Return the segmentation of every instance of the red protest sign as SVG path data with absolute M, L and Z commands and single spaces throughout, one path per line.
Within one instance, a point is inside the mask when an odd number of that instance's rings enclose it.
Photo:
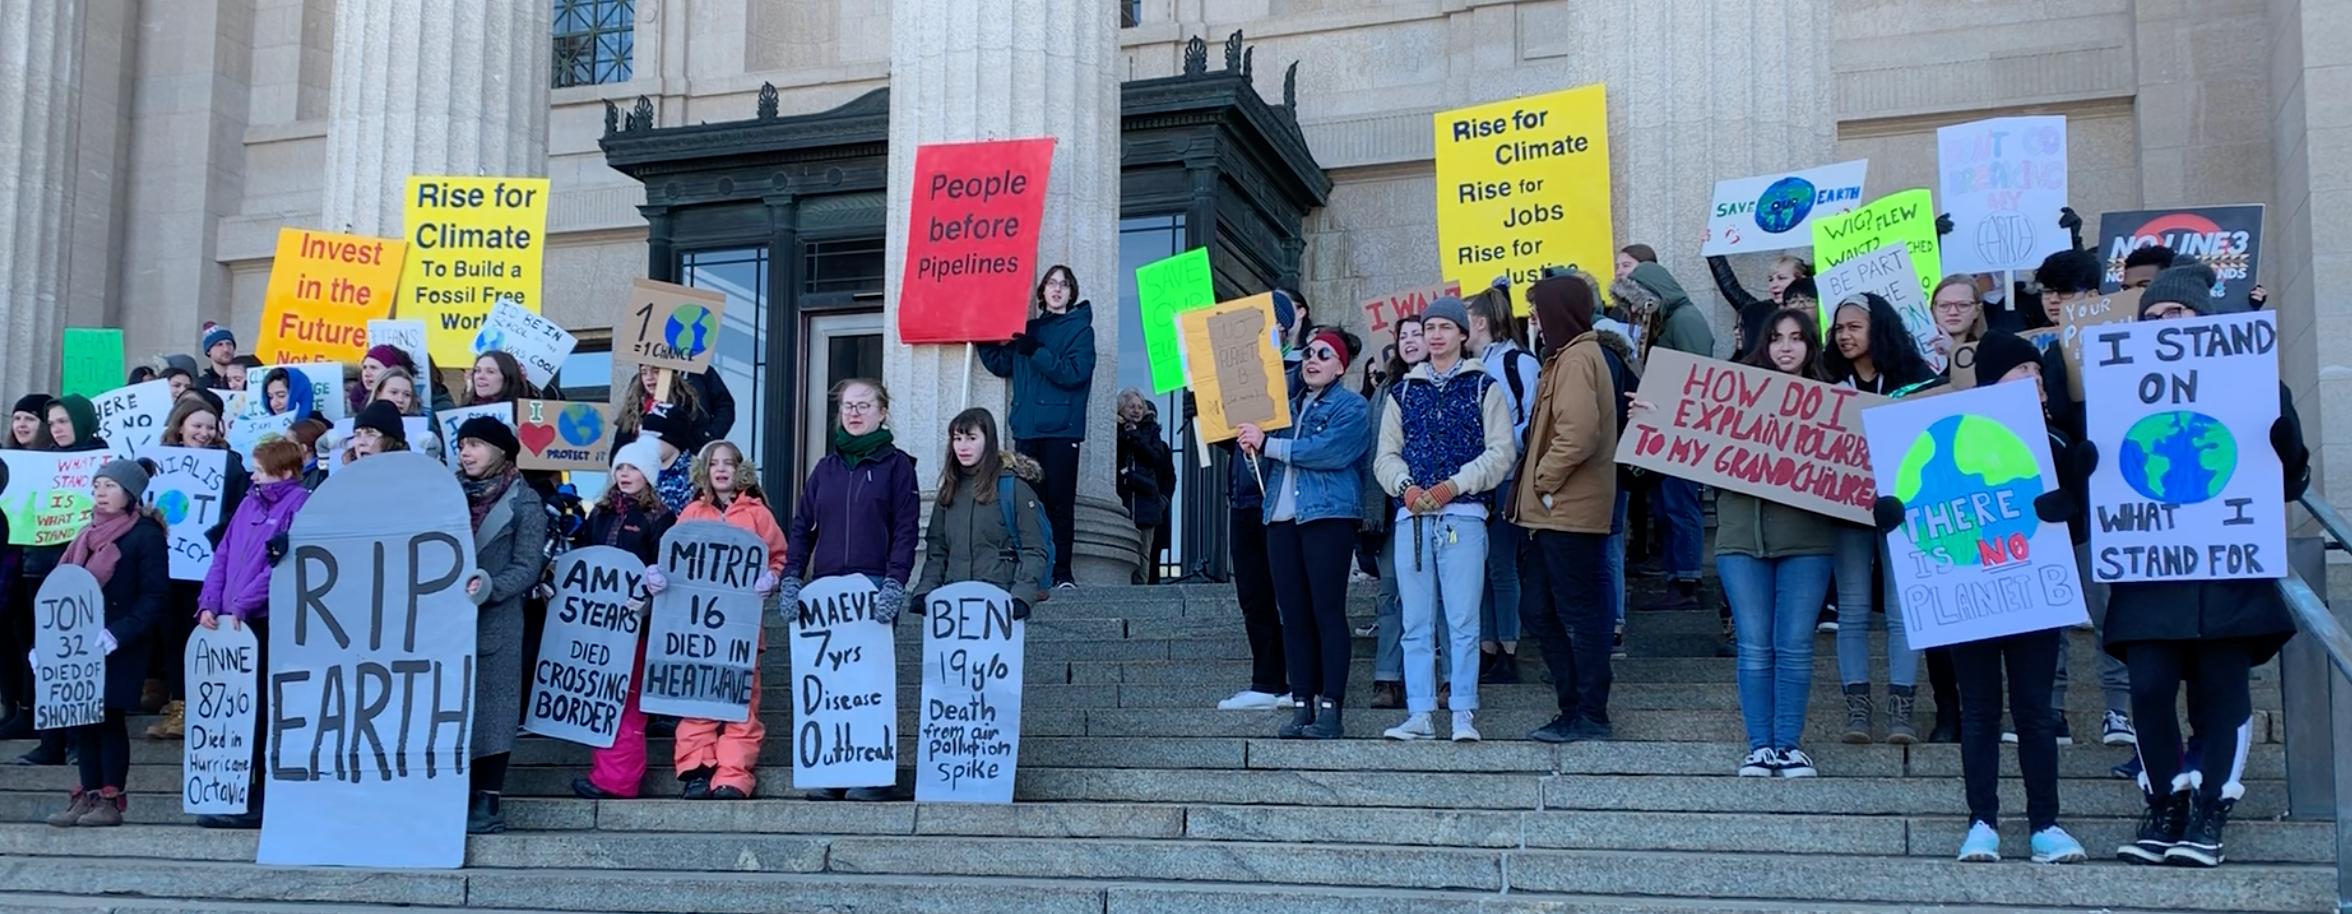
M 1458 283 L 1448 282 L 1440 284 L 1394 292 L 1366 300 L 1361 305 L 1371 337 L 1368 352 L 1376 357 L 1387 347 L 1395 344 L 1395 326 L 1397 321 L 1422 313 L 1438 298 L 1450 296 L 1459 297 L 1460 287 Z
M 1025 326 L 1036 268 L 1036 253 L 1054 138 L 921 145 L 917 151 L 904 271 L 900 287 L 899 328 L 905 343 L 944 343 L 1006 340 Z
M 1860 416 L 1864 409 L 1890 401 L 1883 397 L 1752 366 L 1699 357 L 1659 347 L 1650 352 L 1637 397 L 1655 408 L 1635 411 L 1618 446 L 1616 462 L 1767 499 L 1853 523 L 1871 524 L 1876 487 Z

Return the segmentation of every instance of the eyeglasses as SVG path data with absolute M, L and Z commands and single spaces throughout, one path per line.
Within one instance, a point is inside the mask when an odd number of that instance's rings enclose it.
M 1327 346 L 1313 346 L 1304 351 L 1305 358 L 1336 361 L 1340 358 L 1335 350 Z
M 1972 301 L 1939 301 L 1933 303 L 1932 308 L 1936 311 L 1950 313 L 1961 313 L 1977 307 L 1976 303 Z
M 845 414 L 863 414 L 876 411 L 879 407 L 877 403 L 862 401 L 844 401 L 840 403 L 840 411 Z

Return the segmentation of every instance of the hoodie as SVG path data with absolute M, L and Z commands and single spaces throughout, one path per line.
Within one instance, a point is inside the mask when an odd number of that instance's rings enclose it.
M 1665 268 L 1656 263 L 1639 263 L 1627 278 L 1659 299 L 1661 303 L 1656 318 L 1655 338 L 1648 344 L 1708 358 L 1714 357 L 1715 342 L 1709 323 L 1681 286 Z
M 1012 514 L 1019 527 L 1018 550 L 1004 522 L 1004 506 L 998 502 L 998 481 L 967 478 L 960 480 L 953 504 L 935 503 L 924 535 L 926 551 L 922 576 L 910 590 L 918 596 L 950 583 L 973 580 L 999 586 L 1015 597 L 1032 603 L 1041 598 L 1036 585 L 1047 572 L 1046 537 L 1038 522 L 1042 512 L 1034 486 L 1043 479 L 1039 465 L 1029 457 L 1004 451 L 1000 478 L 1011 478 L 1015 503 Z
M 288 394 L 288 411 L 296 415 L 298 420 L 310 418 L 313 414 L 315 396 L 309 376 L 298 368 L 272 369 L 271 376 L 282 370 L 287 384 Z M 260 395 L 263 397 L 263 409 L 267 410 L 267 383 L 269 375 L 265 375 Z
M 1086 436 L 1086 416 L 1096 360 L 1091 303 L 1080 300 L 1062 314 L 1043 313 L 1027 321 L 1024 339 L 1014 343 L 984 344 L 978 350 L 983 365 L 994 375 L 1011 380 L 1010 434 L 1015 441 L 1042 440 L 1083 440 Z

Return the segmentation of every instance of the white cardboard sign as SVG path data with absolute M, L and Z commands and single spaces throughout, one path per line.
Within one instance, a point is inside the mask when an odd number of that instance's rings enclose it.
M 872 616 L 879 590 L 864 575 L 841 575 L 810 582 L 801 591 L 790 620 L 794 704 L 792 730 L 794 788 L 845 788 L 887 786 L 896 782 L 897 756 L 896 658 L 894 628 Z
M 250 800 L 255 727 L 260 704 L 258 692 L 259 646 L 251 629 L 240 624 L 233 628 L 225 619 L 213 629 L 194 628 L 183 657 L 187 693 L 183 766 L 183 811 L 191 815 L 245 813 Z
M 985 582 L 969 581 L 943 586 L 927 595 L 924 624 L 922 699 L 914 782 L 918 802 L 1012 803 L 1020 741 L 1026 621 L 1013 619 L 1013 600 L 1005 590 Z

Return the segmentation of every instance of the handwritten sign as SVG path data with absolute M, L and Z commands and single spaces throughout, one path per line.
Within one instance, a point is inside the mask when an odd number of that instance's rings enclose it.
M 899 287 L 898 318 L 901 341 L 910 344 L 1008 340 L 1025 325 L 1034 282 L 1039 276 L 1036 249 L 1056 139 L 1042 138 L 923 144 L 916 149 L 903 273 Z
M 2219 281 L 2212 291 L 2213 303 L 2199 310 L 2209 313 L 2232 313 L 2251 309 L 2248 294 L 2256 281 L 2261 245 L 2264 208 L 2263 204 L 2229 206 L 2187 207 L 2175 209 L 2107 212 L 2100 215 L 2098 250 L 2104 255 L 2105 269 L 2101 290 L 2112 293 L 2122 289 L 2126 260 L 2134 250 L 2158 245 L 2171 249 L 2177 256 L 2194 258 L 2214 269 Z
M 1770 251 L 1811 246 L 1813 220 L 1852 210 L 1861 204 L 1868 160 L 1859 159 L 1806 169 L 1717 181 L 1707 229 L 1700 254 L 1708 256 Z
M 2061 115 L 1992 118 L 1937 129 L 1940 204 L 1955 226 L 1943 248 L 1944 268 L 1956 273 L 1987 273 L 2036 267 L 2047 255 L 2070 248 L 2070 234 L 2056 224 L 2068 200 L 2067 120 Z
M 608 404 L 529 399 L 516 401 L 516 435 L 522 446 L 517 462 L 520 469 L 557 471 L 572 470 L 609 471 L 613 407 Z
M 98 582 L 84 567 L 60 563 L 42 582 L 34 598 L 35 644 L 35 729 L 48 730 L 98 724 L 105 716 L 107 658 L 99 637 L 105 628 L 104 597 Z
M 614 323 L 612 352 L 617 363 L 648 365 L 697 375 L 708 367 L 718 341 L 726 305 L 724 293 L 642 278 L 632 281 L 630 293 Z
M 966 581 L 939 588 L 928 595 L 924 626 L 922 703 L 915 782 L 917 802 L 1011 803 L 1019 751 L 1026 622 L 1014 619 L 1011 595 L 987 582 Z
M 288 438 L 292 425 L 300 419 L 295 413 L 288 412 L 274 415 L 240 416 L 229 428 L 226 439 L 231 449 L 238 453 L 249 471 L 258 468 L 253 459 L 254 450 L 265 442 Z
M 145 455 L 157 465 L 143 496 L 166 525 L 170 552 L 170 575 L 174 580 L 201 581 L 208 574 L 215 548 L 207 533 L 222 522 L 222 498 L 230 452 L 220 449 L 175 447 L 156 447 Z
M 1933 321 L 1927 296 L 1921 288 L 1908 245 L 1893 242 L 1871 252 L 1848 258 L 1818 276 L 1817 283 L 1820 294 L 1822 325 L 1825 331 L 1833 321 L 1838 306 L 1851 297 L 1867 293 L 1876 294 L 1888 300 L 1930 363 L 1941 361 L 1933 345 L 1941 334 Z
M 1662 349 L 1652 349 L 1637 396 L 1656 408 L 1634 412 L 1616 453 L 1617 462 L 1755 496 L 1854 523 L 1870 524 L 1875 497 L 1869 450 L 1862 431 L 1860 412 L 1885 398 L 1784 373 Z
M 2078 624 L 2088 620 L 2067 525 L 2041 522 L 2033 500 L 2058 486 L 2035 384 L 2001 383 L 1945 396 L 1897 401 L 1863 410 L 1878 494 L 1900 499 L 1904 506 L 1904 525 L 1884 535 L 1911 644 L 1925 649 Z
M 641 707 L 646 713 L 728 722 L 745 722 L 756 690 L 761 631 L 762 600 L 754 589 L 770 561 L 765 544 L 754 534 L 720 521 L 678 523 L 664 536 L 660 548 L 667 588 L 655 598 L 646 650 Z
M 1817 270 L 1828 271 L 1850 259 L 1879 250 L 1891 244 L 1904 244 L 1920 283 L 1920 295 L 1924 300 L 1941 280 L 1942 260 L 1935 226 L 1936 214 L 1929 190 L 1921 188 L 1891 194 L 1851 212 L 1813 221 L 1813 239 Z
M 413 380 L 419 402 L 432 403 L 431 392 L 435 384 L 425 325 L 418 320 L 384 319 L 367 321 L 366 329 L 369 346 L 390 345 L 404 352 L 415 367 Z
M 1460 284 L 1450 282 L 1441 284 L 1398 291 L 1366 300 L 1360 306 L 1373 340 L 1368 344 L 1367 353 L 1376 357 L 1389 346 L 1396 345 L 1396 325 L 1400 320 L 1420 314 L 1441 297 L 1460 297 Z
M 88 524 L 92 511 L 91 486 L 96 471 L 115 456 L 107 451 L 55 452 L 0 450 L 0 464 L 5 464 L 8 472 L 5 488 L 0 488 L 0 509 L 8 518 L 8 544 L 19 546 L 64 546 Z
M 445 462 L 451 466 L 457 465 L 459 450 L 458 430 L 468 421 L 477 417 L 488 417 L 514 428 L 514 403 L 491 403 L 476 406 L 462 407 L 437 412 L 434 417 L 439 426 L 438 433 L 444 452 Z
M 346 417 L 349 411 L 343 391 L 343 366 L 339 363 L 312 362 L 267 366 L 250 369 L 248 373 L 249 388 L 230 410 L 239 420 L 274 415 L 270 405 L 271 384 L 267 380 L 271 372 L 281 368 L 290 373 L 300 373 L 307 384 L 311 414 L 329 422 Z M 294 412 L 293 403 L 302 396 L 299 386 L 288 381 L 286 413 Z M 224 400 L 224 409 L 232 405 Z
M 120 329 L 105 328 L 67 327 L 62 331 L 60 396 L 80 394 L 90 398 L 119 385 L 126 379 L 124 332 Z
M 404 225 L 409 250 L 400 275 L 397 316 L 425 322 L 434 363 L 449 365 L 468 364 L 477 350 L 471 347 L 496 300 L 508 298 L 530 312 L 539 312 L 550 181 L 542 177 L 410 176 L 404 188 Z
M 526 731 L 599 748 L 610 748 L 616 738 L 621 714 L 633 688 L 632 675 L 644 614 L 641 590 L 644 563 L 629 552 L 609 546 L 590 546 L 573 549 L 556 558 L 554 568 L 555 595 L 550 601 L 522 727 Z
M 1442 276 L 1462 288 L 1485 288 L 1496 275 L 1506 274 L 1521 289 L 1538 281 L 1542 267 L 1558 265 L 1606 275 L 1614 259 L 1607 112 L 1603 85 L 1593 85 L 1439 112 L 1433 117 L 1437 227 Z
M 2100 582 L 2278 578 L 2286 574 L 2283 467 L 2270 443 L 2270 428 L 2280 416 L 2278 341 L 2274 314 L 2255 312 L 2188 319 L 2113 324 L 2088 331 L 2085 346 L 2086 436 L 2100 455 L 2089 485 L 2093 577 Z
M 2145 289 L 2122 290 L 2062 306 L 2058 339 L 2068 371 L 2069 388 L 2066 394 L 2076 403 L 2084 399 L 2082 357 L 2085 335 L 2100 326 L 2137 321 L 2142 311 L 2141 300 Z
M 183 811 L 191 815 L 247 813 L 253 779 L 254 740 L 257 736 L 259 647 L 252 629 L 241 624 L 234 628 L 224 620 L 216 629 L 195 628 L 190 634 L 183 659 L 187 691 L 183 764 Z
M 1276 329 L 1270 292 L 1183 313 L 1177 316 L 1188 359 L 1190 381 L 1198 406 L 1197 427 L 1205 441 L 1225 441 L 1238 437 L 1240 424 L 1253 423 L 1270 432 L 1290 425 L 1289 405 L 1281 357 L 1272 338 Z
M 168 380 L 157 380 L 116 388 L 90 399 L 99 419 L 98 436 L 118 453 L 134 457 L 146 455 L 160 445 L 164 427 L 174 405 Z
M 502 297 L 494 304 L 472 343 L 472 358 L 491 351 L 505 351 L 514 356 L 522 368 L 529 383 L 536 387 L 546 387 L 578 344 L 576 337 L 552 321 L 520 306 L 514 298 Z
M 790 618 L 792 665 L 794 673 L 793 786 L 801 789 L 885 786 L 895 784 L 897 761 L 897 697 L 894 629 L 872 616 L 878 588 L 864 575 L 840 575 L 809 582 L 802 590 Z
M 421 454 L 397 452 L 355 463 L 317 489 L 289 529 L 290 550 L 271 576 L 268 681 L 268 809 L 256 859 L 262 864 L 454 869 L 463 863 L 476 677 L 476 606 L 466 594 L 466 580 L 476 575 L 472 526 L 463 494 L 446 467 Z
M 283 363 L 317 361 L 358 362 L 369 345 L 368 323 L 390 315 L 406 254 L 406 244 L 399 240 L 281 227 L 266 289 L 259 338 L 253 352 L 263 361 Z
M 1185 387 L 1187 373 L 1175 317 L 1179 313 L 1216 303 L 1208 249 L 1197 248 L 1139 267 L 1136 272 L 1139 317 L 1152 376 L 1153 394 L 1165 394 Z

